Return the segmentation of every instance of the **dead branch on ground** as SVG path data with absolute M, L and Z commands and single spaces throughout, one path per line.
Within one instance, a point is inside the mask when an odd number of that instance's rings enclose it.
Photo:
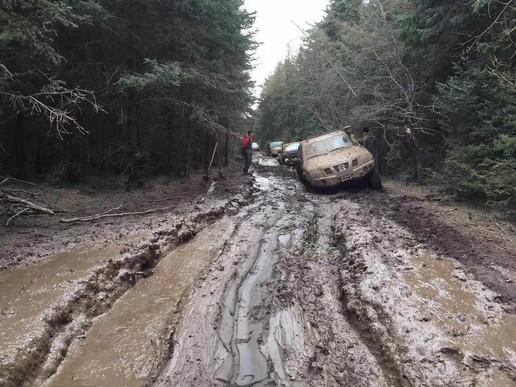
M 38 213 L 50 215 L 55 215 L 55 209 L 48 208 L 48 203 L 40 204 L 35 201 L 36 196 L 41 195 L 41 192 L 33 192 L 21 189 L 2 187 L 0 190 L 0 206 L 6 209 L 6 215 L 10 216 L 6 221 L 5 226 L 9 226 L 16 218 L 30 211 L 33 213 Z M 8 183 L 15 182 L 25 184 L 34 187 L 41 187 L 38 185 L 31 182 L 10 177 L 0 177 L 2 179 L 0 182 L 0 186 L 7 185 Z
M 39 205 L 29 200 L 14 196 L 6 192 L 4 192 L 0 191 L 0 199 L 3 197 L 8 203 L 22 205 L 31 209 L 37 212 L 44 213 L 50 215 L 54 215 L 54 211 L 48 208 Z
M 4 179 L 0 182 L 0 186 L 1 185 L 10 181 L 13 181 L 25 184 L 36 187 L 41 187 L 40 185 L 33 183 L 29 181 L 19 179 L 11 177 L 7 177 L 1 176 L 0 178 Z
M 25 208 L 21 210 L 20 211 L 13 215 L 6 221 L 5 226 L 8 227 L 13 220 L 24 213 L 30 210 L 29 208 Z
M 103 213 L 95 215 L 84 217 L 80 217 L 65 219 L 64 218 L 59 220 L 59 223 L 63 223 L 67 224 L 76 223 L 89 222 L 107 218 L 116 218 L 130 216 L 145 215 L 154 213 L 159 212 L 166 211 L 176 206 L 169 206 L 167 207 L 154 209 L 143 211 L 134 212 L 114 213 L 110 213 L 116 209 L 109 210 Z

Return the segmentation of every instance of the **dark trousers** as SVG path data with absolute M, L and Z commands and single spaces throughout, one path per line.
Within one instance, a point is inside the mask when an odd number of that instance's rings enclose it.
M 244 174 L 247 174 L 252 163 L 252 151 L 250 150 L 243 150 L 244 164 L 244 171 L 243 169 Z

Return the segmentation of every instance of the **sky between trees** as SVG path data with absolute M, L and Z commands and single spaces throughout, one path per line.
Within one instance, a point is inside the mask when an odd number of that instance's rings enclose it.
M 258 42 L 262 43 L 255 54 L 256 67 L 252 72 L 252 76 L 256 83 L 256 89 L 255 93 L 258 97 L 262 85 L 267 76 L 271 74 L 278 63 L 286 57 L 289 51 L 289 45 L 292 55 L 296 52 L 302 41 L 303 32 L 298 28 L 305 29 L 322 18 L 329 0 L 245 0 L 245 6 L 250 11 L 256 11 L 256 27 L 257 33 L 256 38 Z

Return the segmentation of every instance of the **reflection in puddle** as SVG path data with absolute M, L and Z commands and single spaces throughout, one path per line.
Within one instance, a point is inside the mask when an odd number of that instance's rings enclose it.
M 428 253 L 412 257 L 410 264 L 414 269 L 403 273 L 404 280 L 409 287 L 424 303 L 421 312 L 427 316 L 431 316 L 431 321 L 444 330 L 451 338 L 449 344 L 458 350 L 464 357 L 463 361 L 468 365 L 475 359 L 495 360 L 499 362 L 508 363 L 516 368 L 516 316 L 498 312 L 499 319 L 489 319 L 486 310 L 492 310 L 491 315 L 496 312 L 488 301 L 485 301 L 481 291 L 474 292 L 475 282 L 468 279 L 462 270 L 451 260 L 445 260 L 437 259 Z M 490 386 L 501 386 L 508 385 L 501 381 L 506 379 L 502 373 L 496 373 L 491 381 Z

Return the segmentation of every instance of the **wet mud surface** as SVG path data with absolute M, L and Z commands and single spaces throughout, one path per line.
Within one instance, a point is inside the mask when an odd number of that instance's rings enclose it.
M 165 219 L 158 228 L 124 243 L 65 253 L 26 267 L 0 272 L 0 328 L 0 385 L 91 386 L 504 386 L 516 385 L 516 316 L 513 309 L 514 287 L 507 279 L 514 278 L 514 252 L 504 246 L 503 254 L 498 255 L 454 229 L 448 230 L 416 203 L 369 191 L 348 191 L 323 194 L 310 193 L 286 171 L 262 157 L 253 178 L 242 192 L 228 199 L 208 201 L 193 212 Z
M 65 188 L 53 187 L 32 188 L 38 200 L 50 206 L 56 205 L 58 212 L 53 216 L 20 216 L 11 227 L 5 227 L 6 218 L 5 214 L 0 213 L 0 271 L 19 266 L 30 265 L 62 252 L 78 249 L 108 247 L 114 244 L 131 246 L 135 238 L 151 239 L 156 228 L 167 223 L 172 216 L 188 214 L 193 211 L 198 211 L 206 197 L 227 200 L 239 193 L 248 182 L 249 178 L 241 175 L 241 165 L 232 163 L 229 167 L 218 171 L 213 169 L 210 179 L 206 179 L 204 173 L 193 174 L 190 179 L 180 179 L 163 176 L 147 180 L 142 188 L 129 191 L 121 187 L 119 181 L 105 177 L 92 181 L 89 185 Z M 89 216 L 106 212 L 135 212 L 161 208 L 167 209 L 152 214 L 117 218 L 107 218 L 95 222 L 66 224 L 60 223 L 59 219 Z M 212 183 L 216 183 L 215 190 L 208 195 Z M 24 190 L 31 190 L 25 185 L 19 185 Z
M 512 312 L 516 312 L 516 278 L 514 274 L 516 270 L 516 246 L 503 229 L 499 229 L 497 224 L 493 225 L 502 241 L 491 240 L 485 231 L 481 230 L 470 236 L 466 236 L 460 231 L 444 222 L 434 214 L 428 212 L 418 201 L 408 200 L 401 200 L 389 203 L 382 200 L 381 204 L 383 208 L 389 211 L 389 215 L 399 224 L 410 229 L 416 235 L 419 240 L 423 241 L 434 250 L 451 257 L 466 265 L 468 269 L 477 279 L 496 291 L 503 302 L 508 304 Z

